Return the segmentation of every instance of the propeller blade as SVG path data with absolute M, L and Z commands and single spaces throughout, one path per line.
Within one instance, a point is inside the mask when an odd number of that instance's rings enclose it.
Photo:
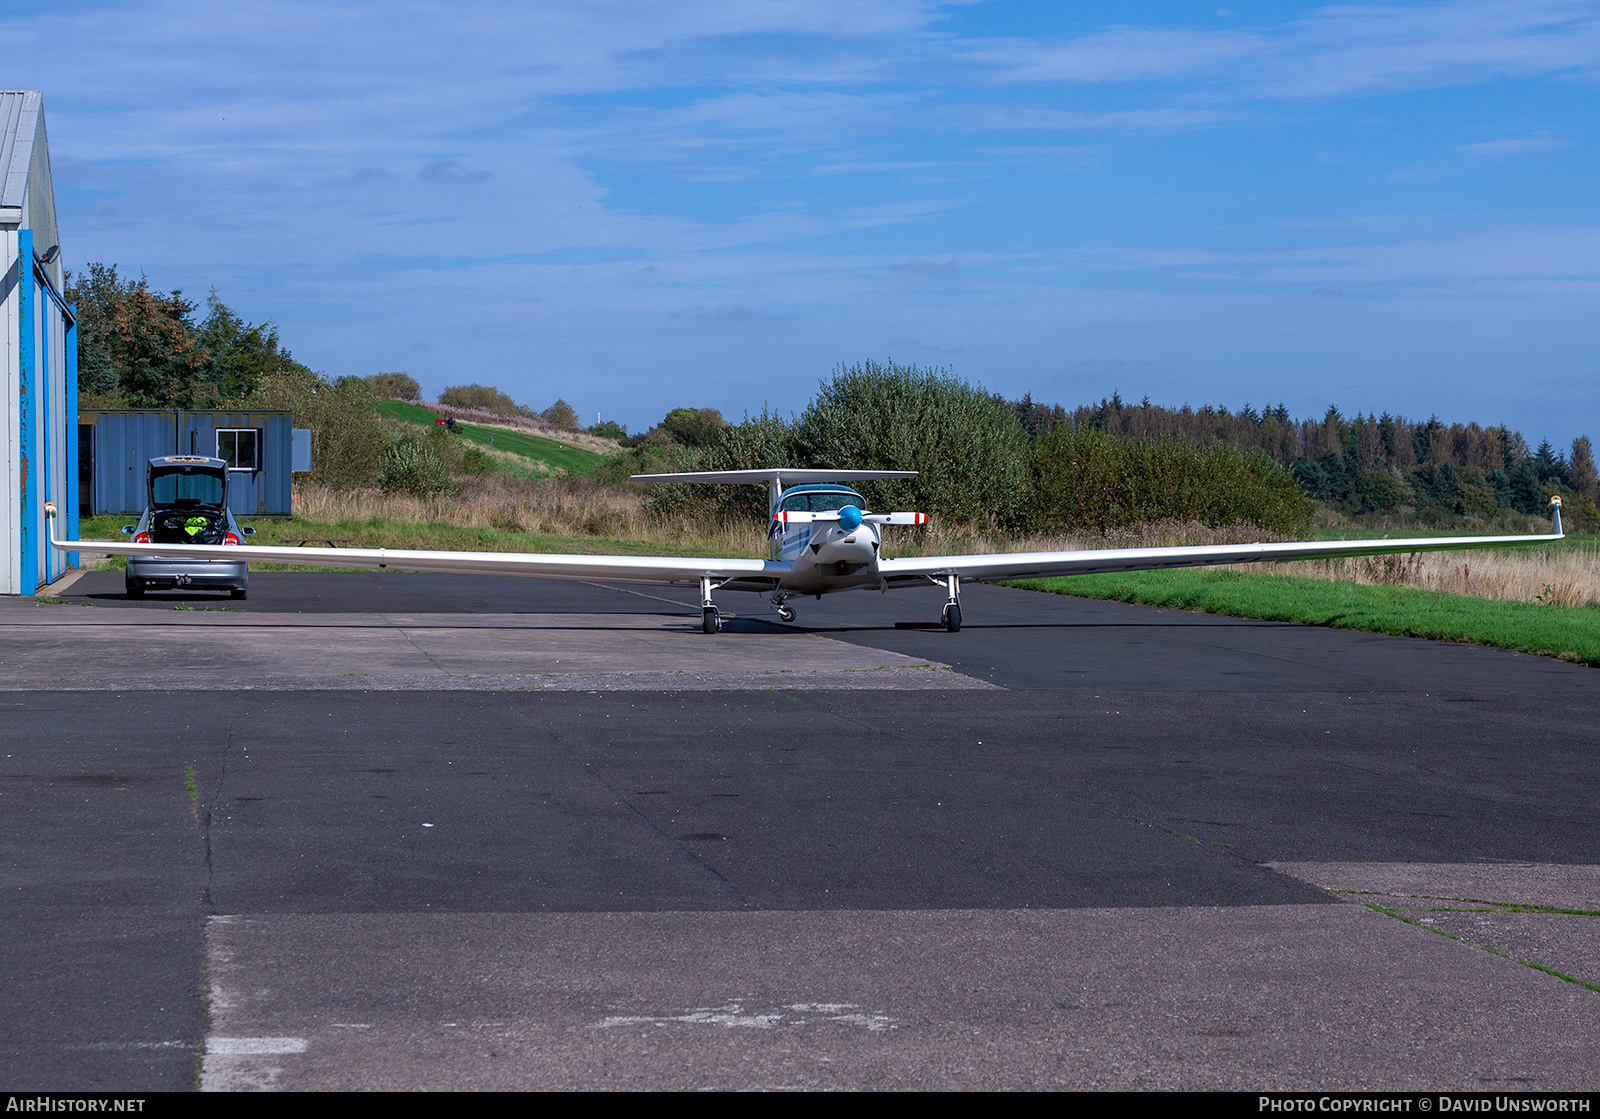
M 930 518 L 928 514 L 917 512 L 892 512 L 890 513 L 871 513 L 865 515 L 864 520 L 871 523 L 889 525 L 920 525 L 928 522 Z
M 772 516 L 774 520 L 781 523 L 810 523 L 820 521 L 837 521 L 841 518 L 838 511 L 817 512 L 801 511 L 779 511 Z

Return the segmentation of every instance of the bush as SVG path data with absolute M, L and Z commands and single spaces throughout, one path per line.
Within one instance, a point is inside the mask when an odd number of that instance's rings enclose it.
M 674 462 L 658 472 L 698 470 L 741 470 L 798 465 L 793 425 L 781 416 L 765 410 L 757 417 L 746 416 L 742 423 L 723 427 L 715 444 L 705 448 L 692 448 L 668 440 L 643 444 L 633 451 L 643 459 L 654 446 L 662 456 L 661 462 Z M 687 513 L 723 521 L 742 520 L 763 524 L 769 515 L 768 492 L 766 485 L 685 485 L 658 485 L 648 499 L 648 507 L 663 515 Z
M 728 426 L 719 410 L 711 408 L 696 409 L 681 407 L 668 412 L 658 428 L 676 441 L 687 446 L 704 448 L 713 446 L 721 439 Z
M 252 407 L 290 409 L 295 426 L 312 429 L 313 478 L 322 485 L 337 489 L 346 489 L 372 482 L 388 441 L 374 407 L 374 400 L 370 387 L 359 378 L 345 377 L 336 382 L 308 371 L 276 373 L 263 376 L 249 403 Z
M 393 399 L 414 402 L 421 400 L 420 384 L 413 378 L 404 372 L 380 372 L 364 378 L 375 395 L 382 399 Z
M 858 488 L 874 511 L 922 511 L 952 522 L 1010 527 L 1016 519 L 1029 479 L 1027 435 L 1013 410 L 1004 401 L 962 381 L 945 370 L 865 362 L 838 368 L 803 414 L 795 430 L 796 466 L 920 471 L 915 480 L 861 484 Z
M 569 430 L 577 430 L 579 426 L 579 419 L 575 410 L 566 402 L 562 399 L 558 399 L 555 403 L 540 413 L 538 418 L 553 426 Z
M 422 443 L 414 438 L 407 436 L 394 443 L 383 453 L 378 474 L 378 486 L 385 493 L 401 493 L 419 496 L 434 496 L 452 493 L 455 488 L 445 464 Z
M 1031 457 L 1032 490 L 1028 502 L 1028 522 L 1035 531 L 1048 532 L 1119 529 L 1137 523 L 1165 520 L 1198 521 L 1213 529 L 1235 524 L 1255 525 L 1290 536 L 1305 530 L 1316 503 L 1301 490 L 1293 475 L 1258 452 L 1245 452 L 1223 443 L 1203 448 L 1181 442 L 1125 439 L 1099 432 L 1059 429 L 1040 438 L 1033 446 Z
M 1501 510 L 1495 494 L 1487 485 L 1475 482 L 1467 482 L 1458 486 L 1455 495 L 1454 509 L 1457 513 L 1487 519 L 1495 517 Z
M 485 411 L 512 418 L 535 419 L 541 418 L 530 409 L 518 404 L 507 395 L 492 387 L 474 384 L 448 387 L 440 394 L 439 403 L 448 406 Z
M 1370 466 L 1360 472 L 1356 480 L 1356 491 L 1361 507 L 1368 510 L 1392 510 L 1406 502 L 1408 495 L 1401 481 L 1392 471 L 1380 466 Z

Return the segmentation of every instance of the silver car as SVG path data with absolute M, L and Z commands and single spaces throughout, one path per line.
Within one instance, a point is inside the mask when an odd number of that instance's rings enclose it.
M 125 526 L 122 532 L 134 535 L 134 543 L 238 544 L 255 529 L 239 527 L 226 502 L 228 469 L 225 460 L 192 455 L 175 455 L 150 458 L 147 469 L 148 504 L 137 525 Z M 245 561 L 129 556 L 126 563 L 125 586 L 128 597 L 141 598 L 147 589 L 204 588 L 230 591 L 232 598 L 245 599 L 248 591 L 248 570 Z

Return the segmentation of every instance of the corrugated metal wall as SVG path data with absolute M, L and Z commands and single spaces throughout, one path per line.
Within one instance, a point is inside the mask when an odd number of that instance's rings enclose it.
M 27 594 L 65 574 L 73 558 L 48 546 L 44 504 L 52 500 L 62 507 L 64 536 L 73 530 L 76 511 L 76 476 L 66 462 L 75 449 L 77 432 L 67 420 L 76 403 L 74 332 L 46 271 L 34 265 L 36 244 L 31 230 L 12 227 L 0 235 L 6 262 L 4 293 L 0 298 L 0 329 L 5 341 L 0 380 L 5 384 L 0 403 L 0 593 Z
M 30 594 L 64 574 L 77 557 L 49 548 L 44 505 L 54 501 L 61 511 L 61 534 L 76 537 L 77 499 L 76 355 L 74 319 L 63 301 L 61 259 L 51 250 L 57 247 L 57 232 L 41 97 L 38 91 L 0 92 L 0 310 L 0 552 L 0 594 Z
M 13 226 L 0 235 L 7 267 L 4 282 L 0 287 L 0 333 L 4 339 L 4 368 L 0 372 L 3 390 L 0 394 L 0 593 L 17 594 L 32 592 L 22 590 L 23 532 L 23 494 L 26 488 L 22 474 L 25 459 L 22 446 L 23 382 L 19 351 L 21 310 L 26 301 L 19 250 L 19 232 Z
M 111 410 L 87 409 L 80 411 L 80 423 L 94 425 L 93 447 L 80 452 L 93 455 L 93 507 L 94 513 L 138 513 L 146 503 L 145 472 L 149 458 L 171 454 L 197 454 L 216 457 L 218 429 L 259 431 L 260 461 L 256 470 L 229 470 L 228 504 L 237 516 L 288 516 L 291 512 L 292 423 L 289 411 L 237 411 Z

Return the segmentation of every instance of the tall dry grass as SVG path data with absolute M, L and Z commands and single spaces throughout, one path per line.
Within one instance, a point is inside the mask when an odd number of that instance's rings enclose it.
M 596 537 L 683 549 L 710 550 L 729 555 L 762 555 L 767 549 L 763 528 L 749 523 L 709 524 L 686 518 L 666 519 L 646 508 L 643 493 L 609 487 L 583 478 L 556 478 L 543 483 L 494 475 L 481 478 L 458 478 L 458 492 L 450 496 L 428 497 L 384 493 L 369 489 L 337 491 L 310 486 L 294 496 L 295 516 L 314 522 L 357 526 L 376 521 L 445 524 L 458 527 L 489 528 L 509 533 L 571 537 Z
M 1452 553 L 1428 553 L 1306 561 L 1290 564 L 1246 565 L 1254 569 L 1370 585 L 1396 585 L 1466 596 L 1564 606 L 1600 605 L 1600 558 L 1594 552 L 1512 548 Z

